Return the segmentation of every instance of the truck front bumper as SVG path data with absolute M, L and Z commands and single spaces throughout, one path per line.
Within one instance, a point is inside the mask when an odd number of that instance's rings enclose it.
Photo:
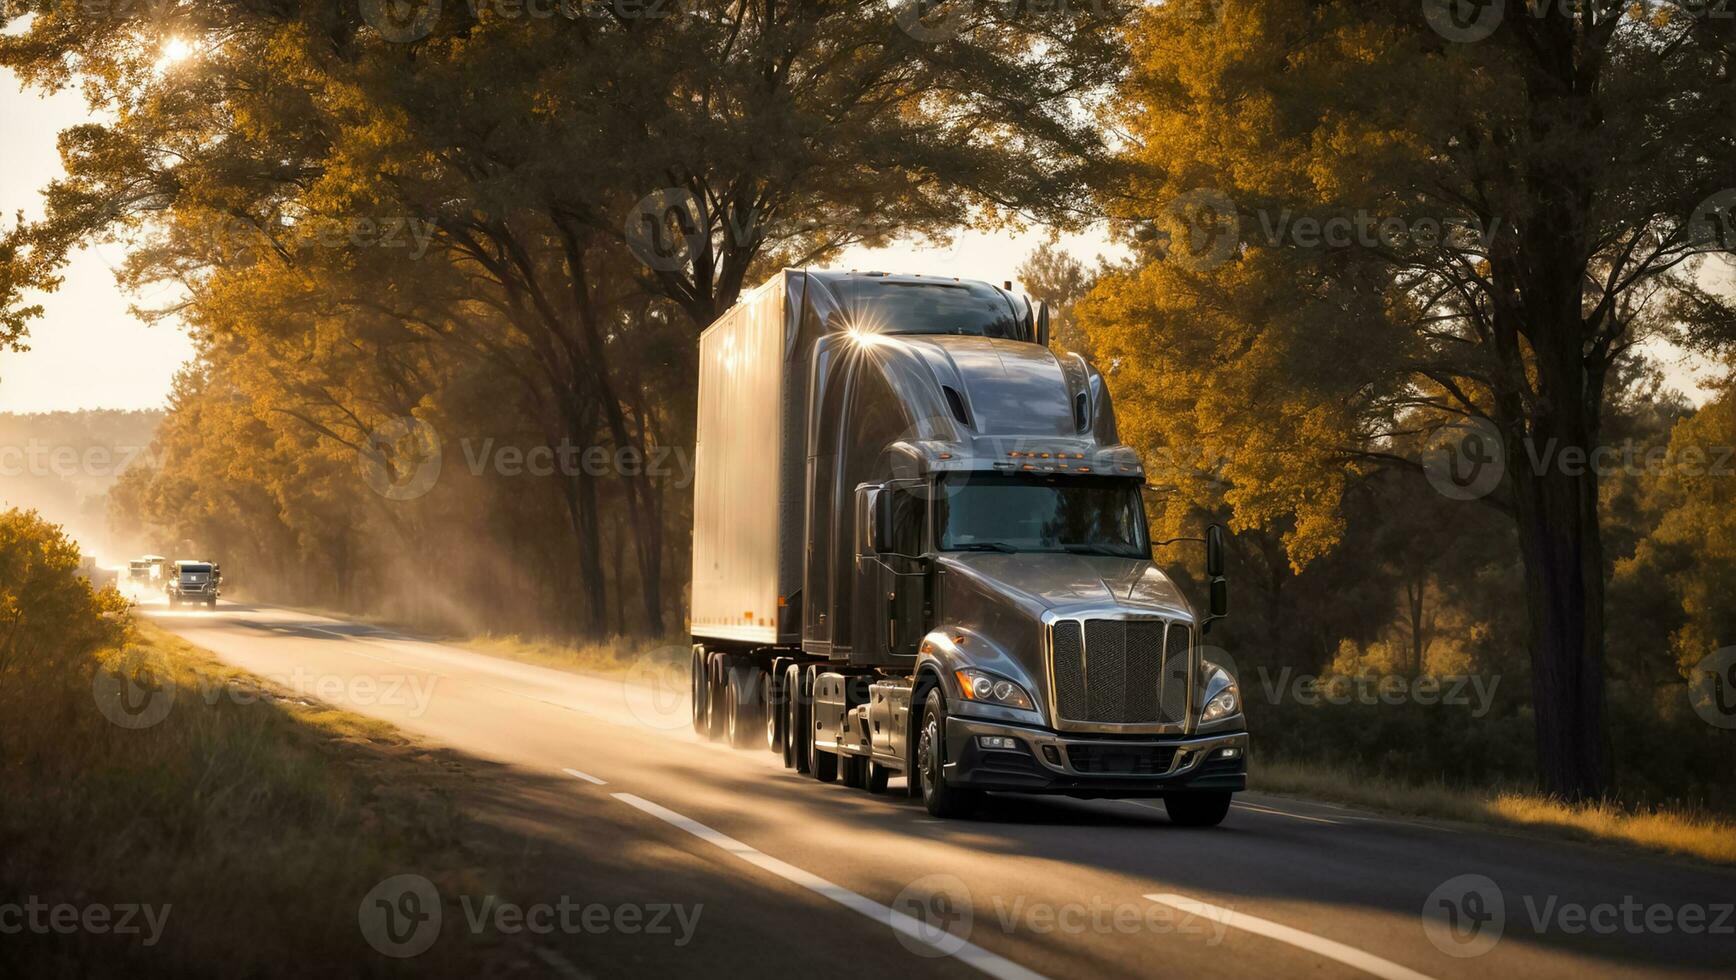
M 1244 731 L 1173 737 L 1095 737 L 958 716 L 946 717 L 946 775 L 949 785 L 990 791 L 1067 795 L 1084 798 L 1150 798 L 1195 791 L 1244 791 L 1249 735 Z M 986 738 L 1011 739 L 1011 747 L 989 747 Z

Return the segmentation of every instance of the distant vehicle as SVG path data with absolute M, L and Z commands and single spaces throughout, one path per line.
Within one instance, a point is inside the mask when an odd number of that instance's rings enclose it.
M 1120 442 L 1106 379 L 1082 357 L 1051 352 L 1047 310 L 1006 288 L 949 278 L 784 270 L 708 327 L 701 335 L 692 565 L 693 724 L 702 735 L 782 751 L 786 767 L 880 793 L 898 772 L 935 816 L 964 815 L 985 791 L 1162 800 L 1177 825 L 1217 825 L 1245 783 L 1248 736 L 1234 676 L 1202 657 L 1201 633 L 1227 610 L 1223 530 L 1213 524 L 1204 536 L 1210 609 L 1202 616 L 1154 561 L 1142 496 L 1146 474 L 1135 452 Z
M 207 561 L 180 560 L 175 562 L 173 570 L 164 587 L 171 608 L 189 602 L 201 602 L 214 609 L 220 594 L 221 572 L 217 564 Z
M 140 587 L 160 588 L 164 581 L 169 560 L 163 556 L 153 555 L 145 555 L 128 561 L 127 580 L 129 584 Z

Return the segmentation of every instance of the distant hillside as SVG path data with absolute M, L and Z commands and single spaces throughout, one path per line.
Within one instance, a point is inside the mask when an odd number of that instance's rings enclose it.
M 0 506 L 36 509 L 47 519 L 60 524 L 102 562 L 112 564 L 125 558 L 125 549 L 110 542 L 106 518 L 106 493 L 122 472 L 130 466 L 153 465 L 151 445 L 156 430 L 165 413 L 160 410 L 93 410 L 76 412 L 0 413 Z

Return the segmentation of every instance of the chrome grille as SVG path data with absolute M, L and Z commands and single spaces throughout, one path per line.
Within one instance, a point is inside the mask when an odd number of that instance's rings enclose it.
M 1085 618 L 1054 621 L 1050 627 L 1050 667 L 1057 725 L 1161 727 L 1185 725 L 1189 704 L 1190 666 L 1189 662 L 1190 630 L 1185 626 L 1156 619 Z

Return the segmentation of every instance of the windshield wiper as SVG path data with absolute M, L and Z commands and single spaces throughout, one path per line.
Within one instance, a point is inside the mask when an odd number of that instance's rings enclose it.
M 971 542 L 952 545 L 948 550 L 961 551 L 991 551 L 1010 554 L 1017 553 L 1017 549 L 1007 544 L 1000 542 Z

